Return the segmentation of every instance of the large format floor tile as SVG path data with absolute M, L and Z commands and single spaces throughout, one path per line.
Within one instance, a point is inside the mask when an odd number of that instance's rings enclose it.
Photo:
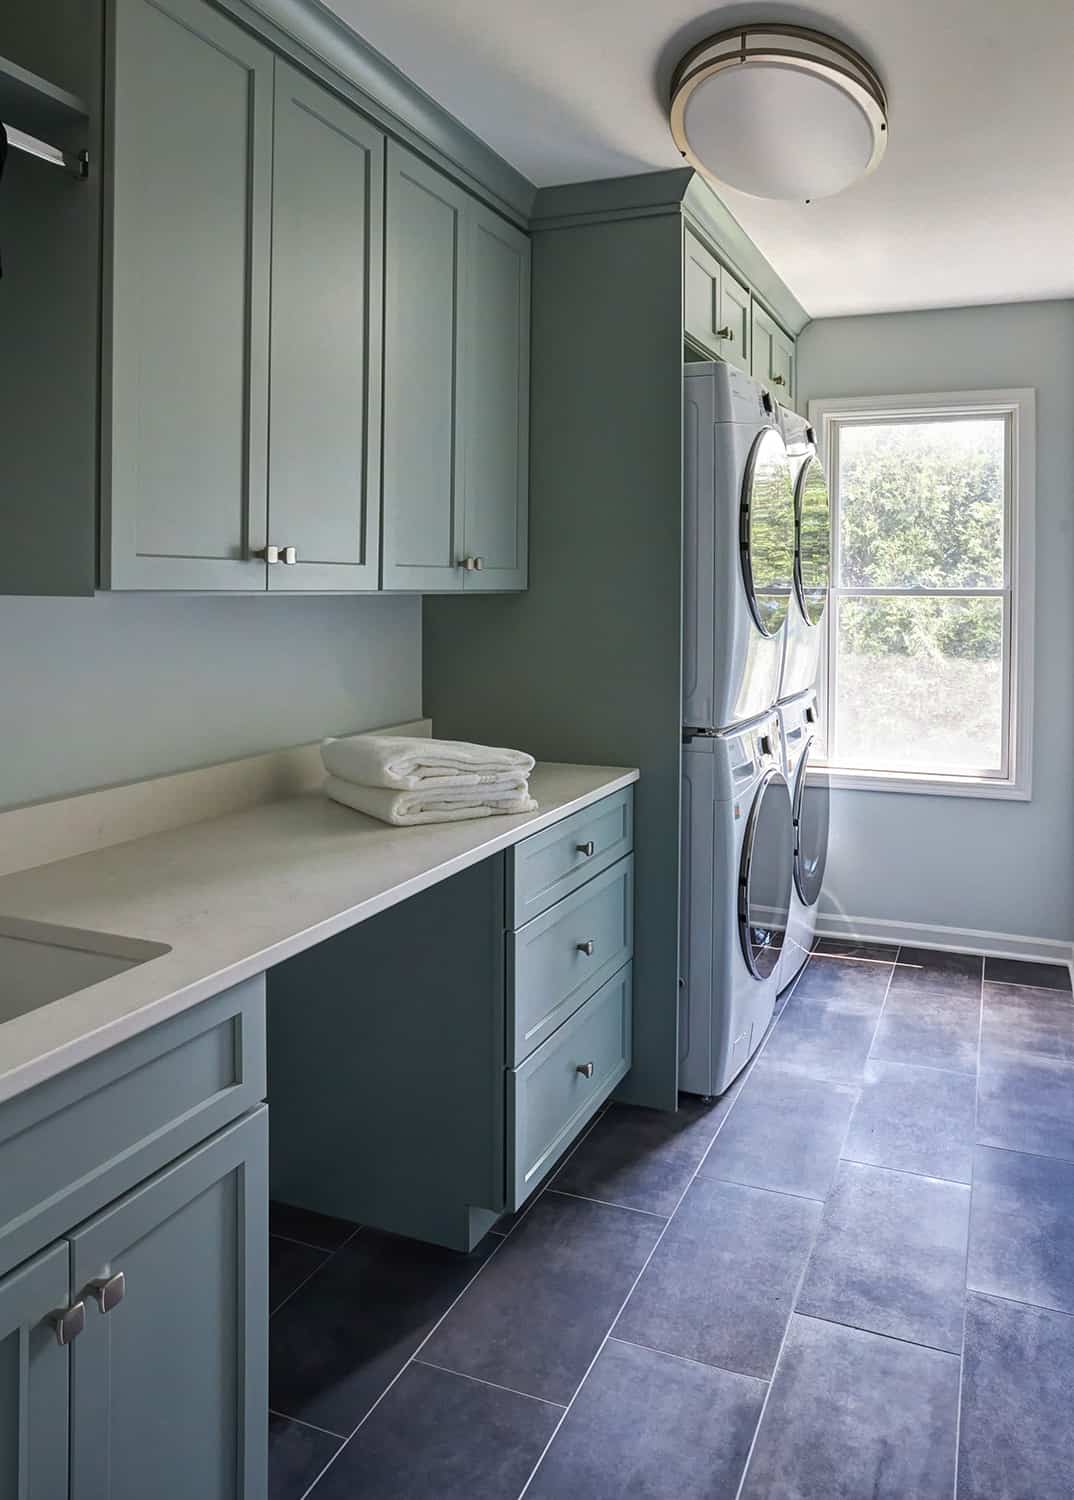
M 618 1105 L 608 1110 L 554 1179 L 554 1188 L 580 1196 L 669 1216 L 676 1206 L 734 1100 L 730 1090 L 720 1100 L 708 1105 L 684 1095 L 677 1114 Z
M 809 1076 L 834 1082 L 855 1084 L 860 1081 L 892 970 L 890 964 L 852 963 L 842 959 L 812 956 L 765 1048 L 764 1059 Z
M 817 942 L 814 951 L 818 956 L 836 956 L 865 961 L 894 963 L 898 955 L 898 945 L 838 938 L 822 937 Z
M 342 1439 L 275 1415 L 269 1417 L 268 1500 L 301 1500 L 311 1485 L 342 1445 Z
M 966 985 L 977 986 L 982 979 L 983 961 L 982 956 L 936 949 L 920 948 L 902 945 L 899 950 L 898 964 L 900 972 L 917 976 L 921 981 L 951 986 Z
M 834 1324 L 794 1315 L 742 1492 L 742 1500 L 883 1500 L 950 1500 L 954 1479 L 959 1360 L 954 1356 Z
M 856 1089 L 799 1074 L 770 1059 L 767 1049 L 750 1075 L 730 1115 L 701 1166 L 700 1175 L 823 1200 L 831 1184 L 857 1096 Z
M 1065 965 L 988 957 L 985 961 L 984 975 L 985 981 L 1005 984 L 1017 984 L 1049 988 L 1071 992 L 1071 976 L 1069 968 Z
M 404 1373 L 317 1484 L 313 1500 L 474 1500 L 514 1500 L 537 1462 L 562 1413 L 559 1407 L 415 1363 Z
M 342 1245 L 354 1234 L 358 1227 L 355 1223 L 278 1202 L 271 1201 L 269 1213 L 269 1233 L 325 1251 L 334 1251 Z
M 958 969 L 903 967 L 897 965 L 871 1051 L 872 1058 L 970 1073 L 976 1072 L 980 1024 L 981 983 Z
M 963 1286 L 970 1201 L 968 1186 L 844 1161 L 826 1206 L 797 1306 L 799 1312 L 956 1353 L 962 1348 Z
M 983 1293 L 1074 1313 L 1074 1162 L 978 1146 L 975 1157 L 968 1271 L 968 1287 Z
M 562 1500 L 571 1495 L 583 1500 L 665 1500 L 721 1500 L 735 1495 L 767 1387 L 763 1382 L 612 1339 L 606 1344 L 547 1453 L 527 1494 L 527 1500 Z
M 271 1313 L 321 1266 L 328 1258 L 330 1252 L 276 1236 L 269 1236 L 269 1308 Z
M 1074 1384 L 1074 1319 L 1067 1314 L 973 1295 L 968 1298 L 959 1453 L 958 1500 L 1069 1500 L 1074 1486 L 1074 1425 L 1070 1417 Z
M 866 1066 L 862 1094 L 855 1109 L 842 1155 L 854 1161 L 966 1183 L 970 1182 L 975 1125 L 974 1109 L 975 1091 L 973 1076 L 910 1065 L 872 1060 Z
M 1024 1053 L 1020 1056 L 999 1056 L 987 1064 L 983 1058 L 978 1093 L 978 1142 L 983 1144 L 1074 1161 L 1074 1063 Z
M 489 1248 L 468 1256 L 365 1229 L 339 1251 L 270 1319 L 270 1407 L 285 1416 L 296 1417 L 344 1436 L 350 1433 L 483 1263 Z
M 562 1404 L 570 1400 L 666 1223 L 661 1217 L 548 1192 L 541 1198 L 430 1340 L 422 1355 L 432 1363 Z
M 984 988 L 982 1032 L 982 1064 L 1004 1057 L 1028 1054 L 1074 1062 L 1074 1002 L 1069 995 L 1054 990 L 1028 988 L 1014 985 L 986 984 Z
M 699 1178 L 695 1181 L 615 1326 L 615 1337 L 764 1379 L 771 1374 L 821 1211 L 820 1204 L 767 1191 Z

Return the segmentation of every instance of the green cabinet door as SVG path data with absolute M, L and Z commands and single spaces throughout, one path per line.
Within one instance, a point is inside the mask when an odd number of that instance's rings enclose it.
M 387 153 L 384 370 L 383 585 L 385 590 L 450 591 L 462 589 L 464 468 L 461 323 L 468 201 L 466 193 L 404 148 L 390 141 Z
M 751 298 L 749 289 L 726 268 L 722 268 L 720 291 L 720 328 L 722 335 L 718 351 L 723 358 L 748 374 L 750 370 L 751 315 Z
M 469 267 L 464 282 L 464 345 L 466 352 L 462 435 L 465 446 L 465 500 L 463 526 L 464 589 L 518 591 L 527 585 L 529 420 L 530 240 L 481 204 L 472 201 L 469 207 Z
M 718 355 L 720 342 L 717 332 L 719 327 L 721 266 L 716 258 L 700 240 L 687 228 L 684 232 L 684 326 L 687 337 L 704 352 L 710 355 Z
M 85 1291 L 86 1329 L 71 1347 L 71 1497 L 80 1500 L 264 1500 L 267 1486 L 267 1112 L 264 1107 L 218 1134 L 95 1217 L 70 1237 L 72 1285 Z M 94 1287 L 104 1283 L 102 1309 L 92 1300 Z
M 769 389 L 782 405 L 794 405 L 794 371 L 795 343 L 755 300 L 752 309 L 752 375 Z
M 254 554 L 266 543 L 267 372 L 273 85 L 273 58 L 268 49 L 201 0 L 114 0 L 109 51 L 108 123 L 110 164 L 105 211 L 104 393 L 102 585 L 116 589 L 264 590 L 266 567 Z
M 69 1248 L 65 1242 L 44 1252 L 0 1281 L 0 1500 L 66 1500 L 68 1493 L 68 1404 L 69 1348 L 58 1343 L 52 1315 L 69 1304 Z
M 277 59 L 274 123 L 268 537 L 283 558 L 293 546 L 295 564 L 279 563 L 268 568 L 269 589 L 351 591 L 379 588 L 384 136 L 362 116 L 290 66 Z

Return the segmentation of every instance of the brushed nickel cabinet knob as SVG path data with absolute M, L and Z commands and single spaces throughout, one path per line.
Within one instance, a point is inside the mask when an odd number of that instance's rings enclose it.
M 125 1295 L 125 1274 L 121 1271 L 109 1277 L 98 1278 L 90 1282 L 88 1290 L 95 1299 L 102 1314 L 107 1314 L 122 1301 Z
M 595 843 L 591 840 L 576 844 L 577 852 L 587 857 L 591 857 L 595 851 Z
M 471 556 L 469 555 L 462 559 L 460 565 L 467 571 L 483 571 L 486 562 L 482 556 Z
M 590 1061 L 576 1066 L 576 1072 L 584 1078 L 588 1080 L 594 1076 L 595 1069 L 593 1061 Z
M 85 1325 L 85 1303 L 79 1300 L 67 1308 L 56 1311 L 51 1317 L 57 1343 L 62 1346 L 67 1346 L 83 1332 Z
M 727 342 L 734 342 L 734 329 L 729 326 L 724 326 L 716 331 L 716 337 Z
M 268 545 L 257 550 L 255 556 L 268 564 L 276 564 L 280 561 L 279 548 L 273 545 Z
M 785 378 L 781 375 L 776 375 L 772 377 L 772 384 L 776 386 L 784 386 L 786 383 Z
M 587 956 L 592 956 L 594 952 L 594 944 L 592 940 L 588 940 L 576 944 L 577 951 Z
M 297 550 L 295 546 L 291 545 L 279 549 L 280 554 L 279 559 L 281 563 L 288 566 L 297 564 Z

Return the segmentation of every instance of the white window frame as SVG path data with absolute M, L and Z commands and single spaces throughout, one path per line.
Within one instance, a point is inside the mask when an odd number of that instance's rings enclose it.
M 901 594 L 982 596 L 991 592 L 1005 599 L 1006 718 L 1003 725 L 1005 773 L 882 771 L 829 764 L 830 783 L 834 788 L 1027 801 L 1031 799 L 1034 670 L 1035 560 L 1035 390 L 1027 388 L 889 396 L 816 398 L 807 406 L 830 487 L 834 578 L 836 574 L 835 552 L 839 537 L 838 435 L 840 423 L 851 422 L 961 417 L 1004 416 L 1008 421 L 1005 574 L 1002 588 L 994 590 L 900 589 Z M 829 722 L 829 686 L 835 670 L 835 600 L 842 591 L 833 589 L 824 632 L 820 678 L 820 691 L 825 721 Z M 890 590 L 846 589 L 845 593 L 886 593 Z

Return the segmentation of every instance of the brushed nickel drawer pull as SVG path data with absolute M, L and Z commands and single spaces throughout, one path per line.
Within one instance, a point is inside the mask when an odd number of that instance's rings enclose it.
M 595 1069 L 594 1063 L 591 1061 L 576 1066 L 576 1072 L 587 1080 L 593 1078 Z
M 577 951 L 587 956 L 592 956 L 594 952 L 594 944 L 592 940 L 588 940 L 576 944 Z
M 85 1303 L 79 1300 L 67 1308 L 56 1311 L 51 1317 L 57 1343 L 62 1346 L 67 1346 L 82 1333 L 85 1326 Z
M 581 854 L 587 857 L 591 857 L 595 851 L 595 843 L 591 839 L 582 843 L 576 844 L 576 851 Z
M 125 1295 L 125 1274 L 121 1271 L 109 1277 L 97 1278 L 90 1282 L 88 1289 L 95 1299 L 102 1314 L 107 1314 L 122 1301 Z

